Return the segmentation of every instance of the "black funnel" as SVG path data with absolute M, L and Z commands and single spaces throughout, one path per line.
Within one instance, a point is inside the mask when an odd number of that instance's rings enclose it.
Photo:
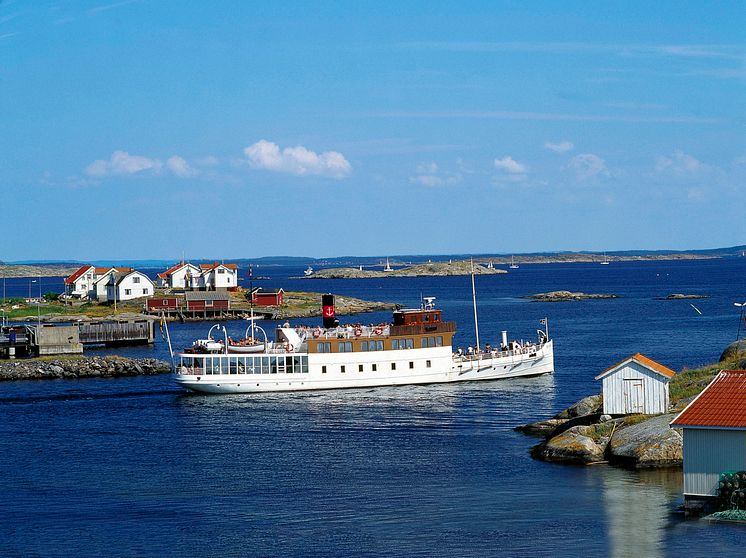
M 324 294 L 322 297 L 322 308 L 323 324 L 324 328 L 331 328 L 336 327 L 339 323 L 335 316 L 334 295 L 330 294 Z

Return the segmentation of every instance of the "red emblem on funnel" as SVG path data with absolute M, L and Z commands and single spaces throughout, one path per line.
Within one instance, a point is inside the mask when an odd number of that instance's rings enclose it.
M 332 306 L 324 306 L 323 309 L 323 317 L 326 318 L 332 318 L 335 316 L 334 307 Z

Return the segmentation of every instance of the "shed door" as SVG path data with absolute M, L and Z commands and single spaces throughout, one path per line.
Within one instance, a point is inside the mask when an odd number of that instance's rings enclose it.
M 644 388 L 643 381 L 639 379 L 625 379 L 623 382 L 623 393 L 624 409 L 626 413 L 644 413 Z

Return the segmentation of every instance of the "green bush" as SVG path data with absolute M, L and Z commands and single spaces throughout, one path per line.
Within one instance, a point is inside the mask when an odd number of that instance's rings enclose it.
M 60 294 L 55 292 L 48 292 L 43 295 L 43 299 L 48 302 L 54 302 L 59 300 Z

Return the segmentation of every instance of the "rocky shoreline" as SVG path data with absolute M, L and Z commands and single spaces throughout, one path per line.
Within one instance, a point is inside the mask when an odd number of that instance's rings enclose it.
M 171 368 L 170 364 L 157 359 L 131 359 L 113 356 L 105 357 L 78 357 L 45 359 L 47 358 L 0 361 L 0 381 L 51 379 L 72 379 L 102 377 L 115 377 L 149 375 L 157 375 L 170 372 Z
M 541 436 L 545 439 L 531 449 L 532 457 L 550 462 L 582 464 L 608 463 L 614 465 L 637 468 L 675 467 L 681 466 L 683 458 L 683 443 L 681 434 L 667 425 L 676 417 L 676 412 L 653 416 L 633 415 L 615 418 L 602 414 L 602 395 L 593 395 L 585 398 L 550 419 L 517 427 L 517 430 L 529 435 Z

